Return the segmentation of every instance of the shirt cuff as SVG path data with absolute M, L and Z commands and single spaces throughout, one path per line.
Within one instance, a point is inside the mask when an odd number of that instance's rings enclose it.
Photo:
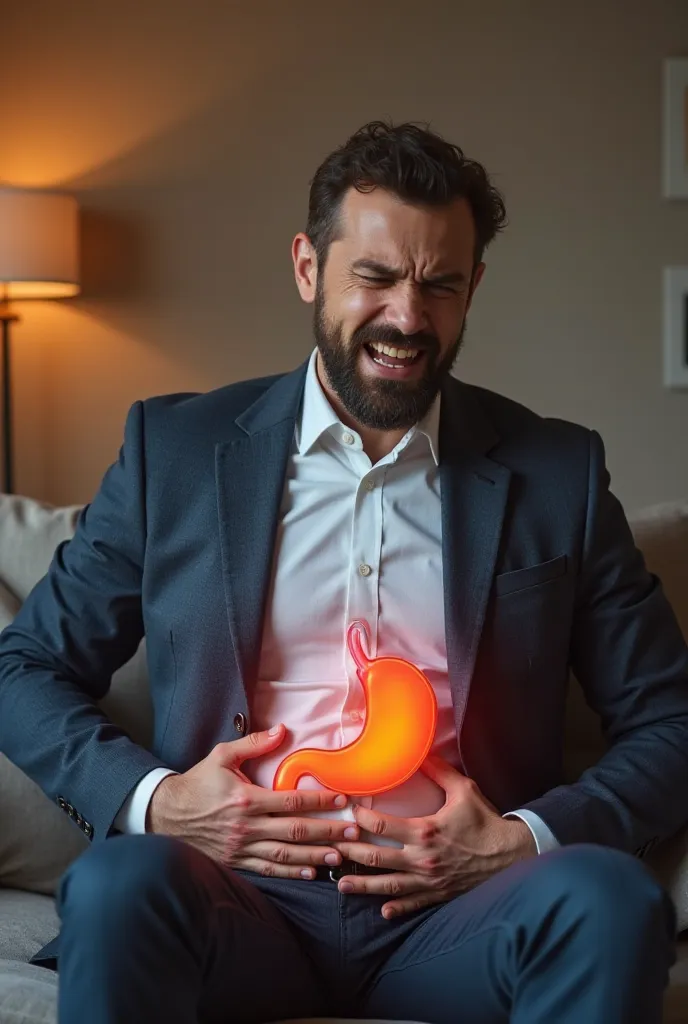
M 152 770 L 142 778 L 128 796 L 118 813 L 114 821 L 114 827 L 124 834 L 142 834 L 146 832 L 146 823 L 147 811 L 154 792 L 162 780 L 166 777 L 177 773 L 170 769 L 160 767 Z
M 503 818 L 517 818 L 523 821 L 529 828 L 533 836 L 536 846 L 538 854 L 548 852 L 559 848 L 560 844 L 550 829 L 539 816 L 535 813 L 526 809 L 520 809 L 503 815 Z

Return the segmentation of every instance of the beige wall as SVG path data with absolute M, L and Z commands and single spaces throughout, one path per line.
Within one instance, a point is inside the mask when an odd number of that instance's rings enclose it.
M 688 495 L 688 393 L 667 392 L 661 387 L 660 277 L 663 264 L 688 262 L 688 203 L 660 200 L 660 59 L 688 53 L 688 4 L 683 0 L 507 0 L 352 3 L 182 0 L 5 0 L 2 21 L 0 178 L 11 184 L 56 185 L 77 192 L 84 209 L 85 293 L 77 302 L 23 306 L 24 322 L 15 330 L 19 490 L 59 503 L 88 500 L 120 444 L 124 416 L 131 401 L 154 393 L 211 388 L 246 376 L 286 370 L 310 351 L 309 314 L 297 301 L 289 261 L 290 238 L 304 223 L 308 180 L 319 160 L 359 124 L 376 117 L 425 119 L 489 166 L 506 194 L 512 226 L 489 254 L 489 271 L 473 309 L 459 376 L 509 394 L 543 413 L 572 418 L 602 431 L 616 490 L 628 508 Z

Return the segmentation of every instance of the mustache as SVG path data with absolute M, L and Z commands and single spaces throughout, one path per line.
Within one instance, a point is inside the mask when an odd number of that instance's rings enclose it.
M 376 342 L 399 348 L 412 347 L 435 354 L 439 351 L 439 341 L 436 336 L 428 332 L 418 332 L 408 335 L 389 325 L 379 325 L 362 326 L 353 332 L 352 341 L 357 348 L 372 342 Z

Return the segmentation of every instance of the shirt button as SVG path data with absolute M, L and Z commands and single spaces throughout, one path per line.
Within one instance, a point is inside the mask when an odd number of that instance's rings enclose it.
M 361 721 L 362 716 L 360 712 L 356 710 L 352 710 L 350 714 L 350 718 L 352 722 L 357 722 Z
M 370 575 L 372 571 L 371 565 L 366 564 L 361 564 L 358 568 L 359 574 L 364 577 L 366 577 Z
M 244 735 L 246 728 L 246 717 L 242 713 L 238 713 L 234 718 L 234 726 L 237 733 Z
M 355 440 L 354 436 L 348 432 L 344 432 L 342 435 L 342 441 L 347 445 L 352 445 Z
M 371 479 L 367 479 L 364 484 L 365 489 L 370 492 L 374 490 L 375 486 L 375 482 Z

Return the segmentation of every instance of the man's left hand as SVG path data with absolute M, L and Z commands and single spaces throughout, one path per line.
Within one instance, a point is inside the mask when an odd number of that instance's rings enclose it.
M 446 792 L 446 803 L 435 815 L 406 819 L 356 806 L 354 812 L 357 825 L 372 834 L 402 842 L 402 848 L 359 842 L 337 842 L 333 844 L 348 859 L 366 866 L 391 869 L 389 874 L 343 876 L 338 885 L 340 892 L 387 895 L 395 898 L 382 906 L 382 915 L 387 919 L 446 901 L 461 893 L 473 888 L 516 861 L 537 855 L 536 845 L 528 826 L 520 820 L 503 819 L 497 810 L 483 795 L 476 784 L 438 757 L 429 756 L 421 769 Z

